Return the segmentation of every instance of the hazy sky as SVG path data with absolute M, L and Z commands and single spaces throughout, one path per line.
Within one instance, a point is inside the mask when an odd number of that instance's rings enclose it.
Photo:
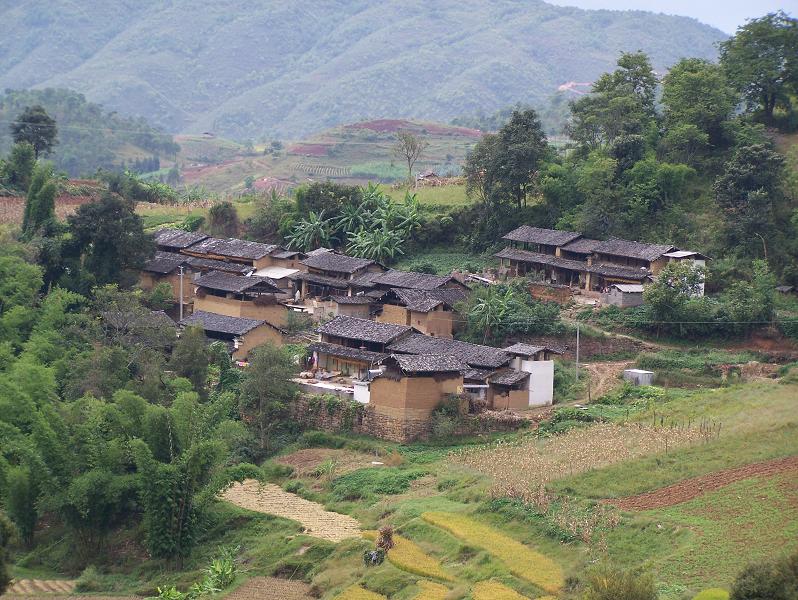
M 744 24 L 747 18 L 754 18 L 781 9 L 795 16 L 798 12 L 798 0 L 546 0 L 552 4 L 590 9 L 637 9 L 692 17 L 728 33 L 733 33 L 739 25 Z

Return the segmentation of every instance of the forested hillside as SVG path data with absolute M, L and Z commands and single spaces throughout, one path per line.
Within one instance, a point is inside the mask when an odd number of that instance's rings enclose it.
M 312 7 L 273 1 L 255 4 L 234 0 L 220 2 L 179 0 L 170 3 L 110 1 L 86 11 L 83 3 L 63 0 L 55 2 L 5 3 L 0 10 L 0 22 L 16 34 L 0 38 L 0 88 L 65 87 L 84 93 L 88 99 L 128 115 L 142 115 L 173 132 L 200 132 L 208 130 L 232 138 L 295 137 L 343 123 L 378 117 L 405 118 L 446 121 L 457 116 L 493 111 L 520 101 L 543 107 L 562 83 L 592 81 L 611 67 L 619 51 L 646 51 L 660 73 L 684 56 L 714 58 L 722 32 L 687 18 L 639 12 L 587 11 L 532 1 L 447 0 L 433 3 L 392 1 L 382 3 L 331 1 L 314 3 Z
M 26 107 L 41 106 L 56 120 L 58 129 L 57 141 L 49 158 L 57 169 L 65 171 L 72 176 L 91 175 L 99 168 L 119 170 L 126 167 L 141 172 L 157 170 L 160 166 L 160 158 L 172 157 L 180 148 L 173 142 L 172 136 L 154 128 L 143 118 L 130 118 L 121 116 L 87 100 L 83 95 L 70 90 L 60 89 L 7 91 L 0 95 L 0 153 L 6 154 L 13 144 L 10 126 L 22 114 Z

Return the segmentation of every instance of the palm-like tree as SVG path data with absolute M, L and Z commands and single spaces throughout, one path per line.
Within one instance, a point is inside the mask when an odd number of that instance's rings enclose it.
M 487 342 L 502 325 L 508 315 L 513 298 L 513 291 L 509 287 L 505 290 L 495 287 L 490 287 L 485 294 L 475 300 L 469 312 L 468 317 L 475 327 L 484 331 L 483 344 Z
M 353 255 L 382 262 L 395 258 L 403 253 L 402 247 L 404 240 L 398 232 L 383 227 L 378 229 L 363 229 L 349 234 L 349 241 L 348 252 Z
M 349 204 L 344 205 L 339 216 L 335 221 L 335 226 L 338 231 L 348 235 L 351 232 L 356 232 L 365 227 L 366 222 L 370 220 L 370 213 L 364 205 L 365 203 L 359 205 Z
M 323 246 L 329 245 L 331 241 L 331 225 L 330 221 L 324 218 L 324 210 L 317 214 L 313 211 L 310 211 L 307 218 L 299 221 L 295 223 L 288 237 L 289 247 L 307 251 Z

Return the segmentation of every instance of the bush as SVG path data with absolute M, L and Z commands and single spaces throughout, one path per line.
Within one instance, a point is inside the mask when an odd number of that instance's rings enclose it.
M 100 590 L 102 586 L 99 575 L 96 568 L 92 565 L 90 565 L 85 568 L 76 582 L 75 587 L 75 591 L 83 593 L 88 592 L 95 592 Z
M 725 590 L 717 588 L 713 588 L 702 591 L 694 597 L 693 600 L 729 600 L 729 592 Z
M 312 448 L 317 447 L 338 449 L 343 448 L 346 444 L 346 438 L 322 431 L 306 431 L 300 436 L 299 443 L 306 448 Z
M 592 571 L 588 576 L 583 600 L 657 600 L 658 595 L 654 583 L 654 579 L 650 574 L 640 575 L 631 572 L 605 567 L 601 567 Z
M 424 475 L 424 471 L 414 470 L 401 470 L 389 467 L 381 468 L 367 468 L 357 470 L 339 477 L 332 482 L 332 491 L 335 498 L 339 500 L 355 500 L 375 495 L 392 495 L 406 492 L 412 481 Z
M 733 584 L 729 600 L 795 600 L 798 596 L 798 552 L 789 556 L 777 560 L 761 562 L 749 565 L 738 575 Z

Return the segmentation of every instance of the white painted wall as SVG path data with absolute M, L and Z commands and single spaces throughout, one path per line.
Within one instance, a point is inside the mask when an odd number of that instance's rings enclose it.
M 554 365 L 554 361 L 522 361 L 522 371 L 530 373 L 529 388 L 529 407 L 544 406 L 549 406 L 553 404 L 553 387 Z
M 370 401 L 370 391 L 369 382 L 356 380 L 353 380 L 354 400 L 362 404 L 368 404 Z

